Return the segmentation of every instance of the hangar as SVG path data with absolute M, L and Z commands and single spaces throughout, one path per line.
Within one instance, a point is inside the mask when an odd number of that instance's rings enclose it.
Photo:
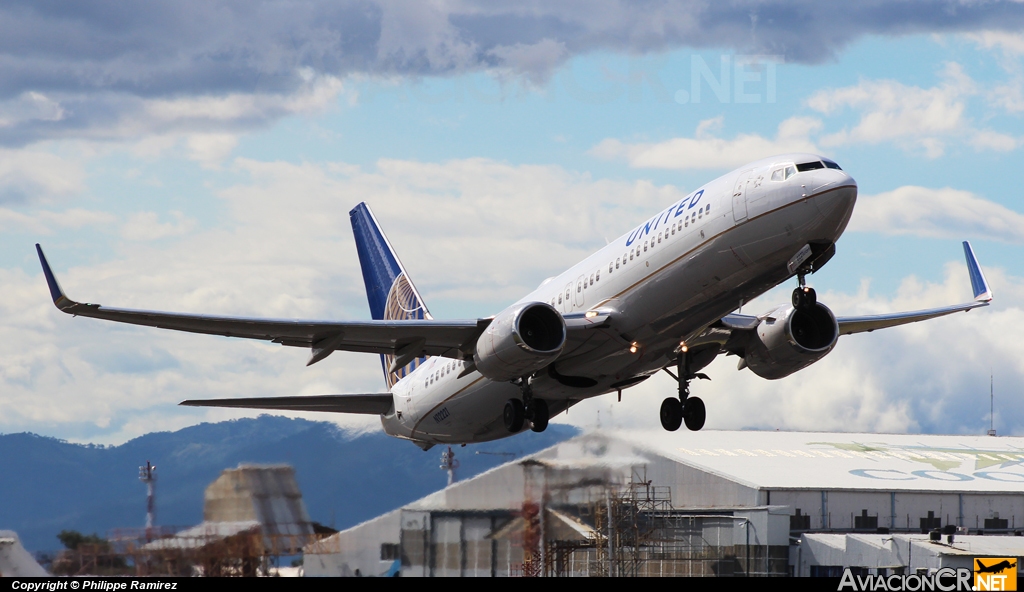
M 874 546 L 937 545 L 933 557 L 969 556 L 971 540 L 978 536 L 1021 535 L 1024 519 L 1024 437 L 733 431 L 668 432 L 660 431 L 604 431 L 585 434 L 476 476 L 304 548 L 304 575 L 501 576 L 528 575 L 823 575 L 841 567 L 893 571 L 935 568 L 923 550 L 915 556 L 876 552 L 869 566 L 844 550 L 865 542 L 856 536 L 871 535 Z M 1024 554 L 1024 538 L 1003 539 L 990 545 L 1010 557 Z

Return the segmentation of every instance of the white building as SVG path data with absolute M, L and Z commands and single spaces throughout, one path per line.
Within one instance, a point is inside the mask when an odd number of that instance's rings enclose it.
M 838 540 L 811 533 L 896 535 L 883 545 L 934 545 L 919 535 L 935 529 L 960 527 L 960 541 L 967 534 L 1011 534 L 1024 527 L 1024 438 L 738 431 L 664 432 L 664 431 L 589 433 L 477 476 L 340 533 L 306 549 L 305 575 L 375 575 L 398 572 L 407 575 L 517 575 L 524 572 L 557 575 L 641 574 L 654 575 L 809 574 L 812 566 L 856 566 L 848 561 L 835 564 Z M 890 553 L 871 567 L 899 568 L 901 553 Z M 959 547 L 955 544 L 937 555 L 952 557 Z M 844 557 L 850 540 L 855 548 L 862 539 L 843 539 Z

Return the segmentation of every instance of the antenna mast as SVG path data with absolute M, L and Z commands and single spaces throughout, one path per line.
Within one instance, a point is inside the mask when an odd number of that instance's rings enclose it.
M 153 530 L 155 519 L 155 496 L 156 466 L 147 461 L 146 466 L 139 466 L 139 479 L 147 485 L 147 505 L 146 528 L 146 542 L 153 541 Z
M 996 436 L 996 432 L 994 428 L 994 379 L 992 374 L 990 372 L 990 427 L 987 433 L 990 436 Z
M 455 482 L 455 471 L 459 466 L 459 461 L 455 459 L 455 454 L 451 446 L 448 446 L 446 451 L 442 453 L 442 455 L 440 468 L 448 473 L 448 481 L 447 485 L 450 486 Z

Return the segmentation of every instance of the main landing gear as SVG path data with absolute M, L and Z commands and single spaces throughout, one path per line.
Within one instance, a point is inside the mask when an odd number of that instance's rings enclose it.
M 693 373 L 690 369 L 690 354 L 686 352 L 680 352 L 677 364 L 678 377 L 666 369 L 665 370 L 676 379 L 679 385 L 679 393 L 678 398 L 666 398 L 661 405 L 660 417 L 663 428 L 669 431 L 675 431 L 684 423 L 689 430 L 698 431 L 704 426 L 706 415 L 705 405 L 699 397 L 689 396 L 689 381 L 695 378 L 710 380 L 708 376 L 702 373 Z
M 799 287 L 795 288 L 792 294 L 792 304 L 795 309 L 802 310 L 806 310 L 814 308 L 816 301 L 816 294 L 814 289 L 805 285 L 805 275 L 801 273 L 798 276 Z
M 532 432 L 544 432 L 548 425 L 550 416 L 547 402 L 533 397 L 529 378 L 524 378 L 519 380 L 523 394 L 522 399 L 512 398 L 506 402 L 503 413 L 504 426 L 511 433 L 516 433 L 521 430 L 526 419 L 530 421 Z

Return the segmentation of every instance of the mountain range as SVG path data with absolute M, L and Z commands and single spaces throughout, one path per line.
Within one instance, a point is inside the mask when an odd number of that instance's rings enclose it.
M 146 486 L 138 480 L 138 467 L 149 461 L 157 466 L 157 524 L 187 527 L 203 521 L 203 490 L 225 469 L 244 464 L 292 464 L 311 519 L 341 530 L 445 487 L 448 475 L 440 468 L 442 446 L 425 452 L 410 443 L 379 433 L 351 434 L 330 423 L 265 415 L 254 418 L 196 425 L 174 432 L 152 432 L 118 446 L 82 445 L 28 433 L 0 435 L 0 528 L 16 531 L 27 549 L 41 553 L 61 548 L 56 536 L 63 529 L 104 536 L 111 529 L 144 527 L 146 510 Z M 453 448 L 459 464 L 456 477 L 461 480 L 576 435 L 576 428 L 553 424 L 544 433 L 525 433 L 506 440 Z

